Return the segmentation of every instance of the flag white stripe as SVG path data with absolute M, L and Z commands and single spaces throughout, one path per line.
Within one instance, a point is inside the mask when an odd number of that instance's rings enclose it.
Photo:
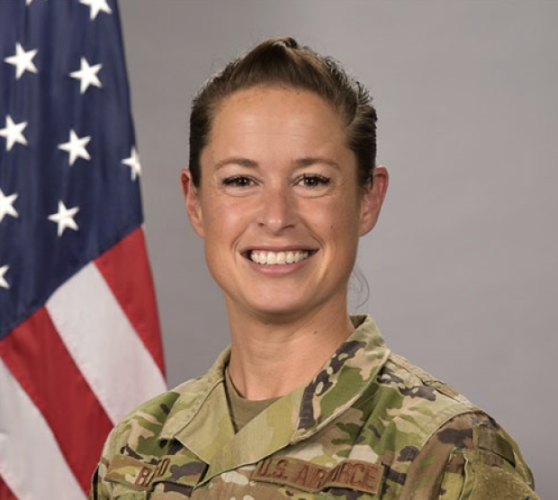
M 37 408 L 0 358 L 0 393 L 1 397 L 0 412 L 0 474 L 4 481 L 19 500 L 43 500 L 47 499 L 74 500 L 84 499 L 85 495 L 60 450 L 52 431 Z
M 166 384 L 159 368 L 119 305 L 114 295 L 95 264 L 91 262 L 61 286 L 46 303 L 47 310 L 56 328 L 77 365 L 109 417 L 114 424 L 137 405 L 166 390 Z

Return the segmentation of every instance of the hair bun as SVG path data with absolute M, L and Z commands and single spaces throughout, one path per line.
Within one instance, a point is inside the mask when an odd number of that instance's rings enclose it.
M 293 37 L 284 36 L 282 37 L 278 37 L 273 43 L 273 45 L 277 45 L 282 46 L 289 48 L 295 48 L 293 49 L 299 48 L 299 44 L 298 43 Z

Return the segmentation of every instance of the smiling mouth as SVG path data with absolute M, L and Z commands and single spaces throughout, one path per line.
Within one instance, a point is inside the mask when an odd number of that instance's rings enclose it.
M 276 252 L 264 250 L 253 250 L 246 252 L 245 257 L 257 264 L 264 265 L 277 265 L 294 264 L 306 259 L 315 253 L 317 250 L 305 250 L 283 251 Z

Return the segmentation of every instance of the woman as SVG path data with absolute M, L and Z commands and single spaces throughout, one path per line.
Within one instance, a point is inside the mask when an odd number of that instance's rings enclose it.
M 149 401 L 128 415 L 110 434 L 93 480 L 91 499 L 316 499 L 320 498 L 445 499 L 535 499 L 532 476 L 515 442 L 496 422 L 454 390 L 388 350 L 370 317 L 347 315 L 347 287 L 356 257 L 358 240 L 375 226 L 389 182 L 386 168 L 375 165 L 376 114 L 367 91 L 330 58 L 325 58 L 285 36 L 265 41 L 231 64 L 207 83 L 195 99 L 191 116 L 190 164 L 181 177 L 189 219 L 196 233 L 204 239 L 207 265 L 224 294 L 231 330 L 231 344 L 207 374 Z

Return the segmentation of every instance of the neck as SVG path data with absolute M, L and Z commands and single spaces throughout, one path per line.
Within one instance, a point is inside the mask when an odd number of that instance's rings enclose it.
M 229 364 L 229 374 L 235 387 L 244 398 L 251 400 L 267 399 L 288 394 L 298 387 L 310 381 L 354 329 L 347 312 L 346 302 L 330 304 L 302 317 L 287 321 L 273 321 L 268 318 L 256 318 L 252 315 L 238 310 L 227 303 L 231 333 L 231 356 Z

